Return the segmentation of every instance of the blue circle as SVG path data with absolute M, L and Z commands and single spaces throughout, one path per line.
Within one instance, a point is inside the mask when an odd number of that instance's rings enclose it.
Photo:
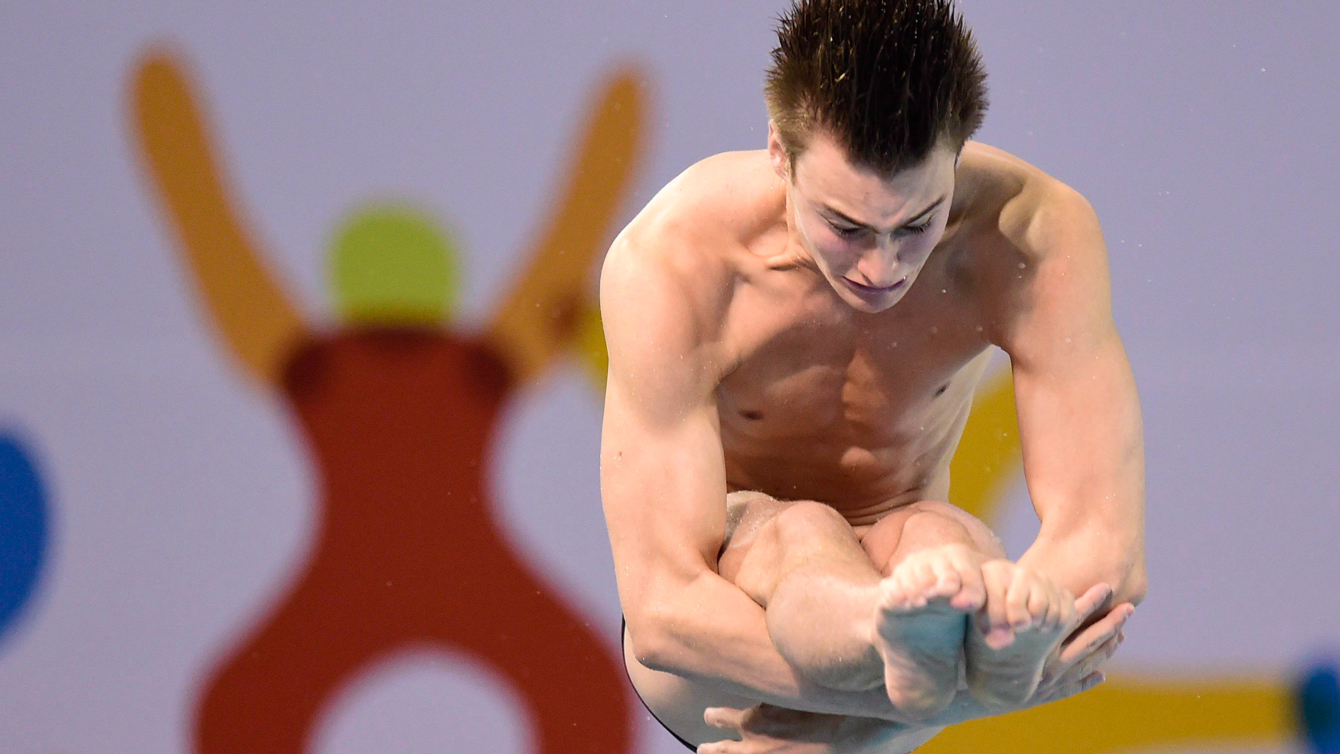
M 1319 666 L 1306 675 L 1299 687 L 1298 710 L 1304 736 L 1314 751 L 1320 754 L 1340 754 L 1340 678 L 1334 666 Z
M 20 443 L 11 436 L 0 435 L 0 640 L 4 637 L 21 615 L 24 607 L 30 600 L 45 562 L 48 537 L 47 493 L 35 465 Z

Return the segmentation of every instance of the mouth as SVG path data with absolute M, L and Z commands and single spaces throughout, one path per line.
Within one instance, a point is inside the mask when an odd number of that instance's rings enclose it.
M 907 278 L 905 277 L 894 283 L 888 286 L 878 287 L 869 286 L 861 284 L 844 277 L 843 280 L 857 292 L 867 296 L 877 296 L 889 293 L 902 287 L 906 282 Z

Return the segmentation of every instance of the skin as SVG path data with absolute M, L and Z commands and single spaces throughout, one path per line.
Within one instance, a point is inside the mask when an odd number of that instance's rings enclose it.
M 661 719 L 708 707 L 707 722 L 746 739 L 703 752 L 832 751 L 831 740 L 869 741 L 901 736 L 907 751 L 945 724 L 1058 698 L 1088 686 L 1146 588 L 1143 546 L 1143 456 L 1139 407 L 1131 372 L 1112 320 L 1105 248 L 1093 211 L 1079 194 L 1010 154 L 970 141 L 959 154 L 942 145 L 923 162 L 889 177 L 854 163 L 830 135 L 816 131 L 792 164 L 772 129 L 768 151 L 720 154 L 695 165 L 661 191 L 614 242 L 603 269 L 600 298 L 611 360 L 602 444 L 602 495 L 628 628 L 626 658 L 634 683 Z M 981 674 L 991 672 L 984 645 L 1004 646 L 1039 612 L 1016 583 L 1031 580 L 1057 604 L 1082 594 L 1069 616 L 1092 623 L 1049 653 L 1036 694 L 987 706 L 962 694 L 937 714 L 911 727 L 888 700 L 893 691 L 836 690 L 798 675 L 773 646 L 760 604 L 720 574 L 718 560 L 726 528 L 726 493 L 752 489 L 782 500 L 821 501 L 836 510 L 862 542 L 889 515 L 921 501 L 947 498 L 949 465 L 992 345 L 1011 355 L 1028 488 L 1042 524 L 1038 539 L 1009 574 L 990 578 L 976 623 Z M 756 735 L 744 721 L 787 717 L 793 739 Z M 794 748 L 806 722 L 833 728 L 811 748 Z M 1048 618 L 1070 632 L 1080 624 Z

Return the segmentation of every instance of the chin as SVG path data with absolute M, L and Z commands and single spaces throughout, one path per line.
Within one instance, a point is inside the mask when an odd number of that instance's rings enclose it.
M 841 296 L 846 303 L 852 308 L 865 313 L 878 313 L 887 310 L 891 308 L 901 301 L 902 295 L 897 296 L 890 296 L 887 300 L 871 301 L 852 296 Z
M 900 289 L 878 297 L 866 297 L 853 291 L 843 283 L 836 281 L 832 283 L 838 297 L 852 308 L 865 313 L 878 313 L 891 308 L 900 302 L 905 296 L 910 285 L 911 280 Z

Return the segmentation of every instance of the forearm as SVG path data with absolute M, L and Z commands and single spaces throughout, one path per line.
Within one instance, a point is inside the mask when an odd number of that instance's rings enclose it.
M 1144 597 L 1147 590 L 1147 578 L 1144 559 L 1143 538 L 1137 534 L 1123 536 L 1098 530 L 1061 535 L 1048 534 L 1045 530 L 1019 560 L 1019 564 L 1038 570 L 1077 596 L 1097 583 L 1106 583 L 1113 588 L 1112 606 L 1127 602 L 1138 604 Z
M 761 702 L 795 710 L 889 720 L 897 719 L 896 712 L 882 687 L 860 692 L 839 691 L 806 681 L 777 651 L 769 635 L 764 610 L 738 588 L 712 571 L 708 570 L 667 597 L 648 625 L 650 637 L 643 664 Z

